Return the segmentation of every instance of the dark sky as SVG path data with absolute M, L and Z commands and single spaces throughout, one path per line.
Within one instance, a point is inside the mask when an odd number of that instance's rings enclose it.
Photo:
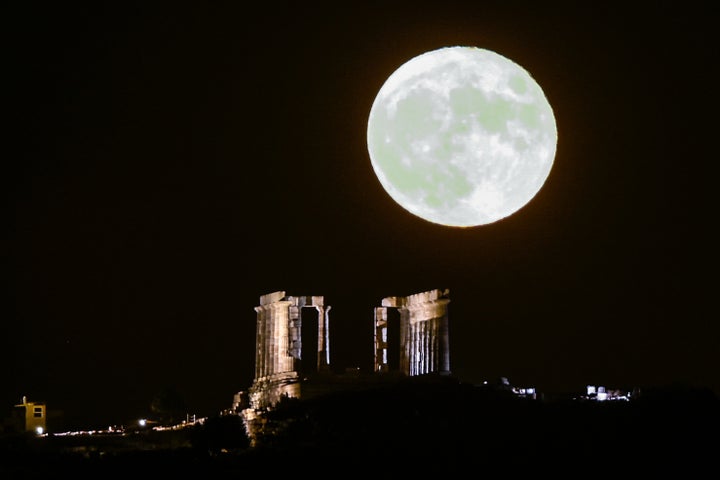
M 403 296 L 437 288 L 450 290 L 451 370 L 464 381 L 479 382 L 505 376 L 514 384 L 551 392 L 580 391 L 589 383 L 617 389 L 680 383 L 720 390 L 720 353 L 714 282 L 717 273 L 716 192 L 710 167 L 717 165 L 717 44 L 710 6 L 688 2 L 577 2 L 463 2 L 448 0 L 437 2 L 210 2 L 18 2 L 0 15 L 6 33 L 5 92 L 7 190 L 11 213 L 4 251 L 8 259 L 10 306 L 4 322 L 0 413 L 5 414 L 25 395 L 63 412 L 68 424 L 103 426 L 146 415 L 151 398 L 168 386 L 182 394 L 191 413 L 210 415 L 230 406 L 235 392 L 247 389 L 253 381 L 256 307 L 261 295 L 283 289 L 289 295 L 322 295 L 331 307 L 331 360 L 334 367 L 372 368 L 373 309 L 384 296 Z M 410 215 L 386 194 L 372 171 L 366 144 L 367 117 L 377 91 L 396 68 L 419 53 L 454 44 L 491 49 L 525 67 L 542 87 L 555 113 L 559 136 L 554 168 L 540 193 L 518 213 L 491 225 L 465 229 L 442 227 Z

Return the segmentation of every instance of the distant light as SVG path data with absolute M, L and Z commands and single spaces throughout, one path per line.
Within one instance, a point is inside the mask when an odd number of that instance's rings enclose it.
M 141 427 L 147 426 L 146 425 L 147 422 L 146 419 L 140 419 L 138 422 Z
M 45 432 L 44 431 L 43 427 L 39 426 L 35 428 L 37 435 L 41 435 Z

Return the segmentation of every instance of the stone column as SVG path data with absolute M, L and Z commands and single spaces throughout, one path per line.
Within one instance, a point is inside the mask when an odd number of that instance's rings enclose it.
M 407 375 L 412 375 L 411 362 L 413 357 L 412 352 L 412 328 L 409 317 L 409 311 L 406 308 L 400 309 L 400 326 L 399 330 L 401 343 L 400 348 L 399 370 Z
M 376 307 L 374 310 L 374 345 L 375 349 L 374 362 L 374 371 L 383 373 L 389 371 L 388 360 L 388 345 L 387 341 L 388 331 L 387 307 Z
M 254 308 L 257 313 L 256 334 L 256 366 L 255 371 L 256 379 L 282 373 L 293 371 L 295 365 L 291 352 L 292 347 L 290 341 L 292 315 L 290 310 L 291 302 L 283 300 L 285 292 L 276 292 L 261 297 L 261 305 Z
M 393 296 L 388 302 L 392 301 L 399 308 L 401 320 L 401 359 L 400 370 L 409 376 L 433 373 L 450 374 L 448 318 L 448 291 L 433 290 L 402 298 L 397 302 Z
M 318 340 L 317 344 L 318 352 L 317 367 L 318 371 L 327 371 L 330 369 L 329 332 L 329 313 L 332 307 L 330 306 L 325 307 L 321 306 L 315 306 L 318 313 Z

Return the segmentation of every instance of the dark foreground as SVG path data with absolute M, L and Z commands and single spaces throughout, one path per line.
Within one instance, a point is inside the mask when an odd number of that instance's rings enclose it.
M 390 388 L 329 395 L 309 401 L 288 401 L 267 417 L 267 421 L 257 430 L 256 445 L 252 447 L 238 416 L 212 418 L 202 426 L 180 431 L 80 437 L 34 437 L 23 435 L 6 436 L 0 440 L 0 479 L 49 478 L 68 475 L 85 478 L 127 478 L 134 475 L 185 478 L 243 478 L 248 475 L 269 474 L 272 478 L 300 474 L 321 478 L 369 476 L 379 478 L 402 475 L 477 477 L 487 474 L 520 477 L 548 474 L 562 478 L 652 475 L 674 472 L 693 478 L 716 470 L 720 456 L 720 403 L 716 396 L 703 390 L 663 389 L 627 402 L 552 401 L 517 398 L 504 393 L 448 382 L 425 384 L 410 382 Z

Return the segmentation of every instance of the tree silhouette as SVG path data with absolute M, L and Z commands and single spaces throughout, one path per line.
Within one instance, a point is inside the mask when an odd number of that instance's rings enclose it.
M 186 404 L 183 397 L 179 393 L 173 386 L 165 386 L 162 390 L 155 395 L 150 404 L 150 408 L 156 420 L 162 424 L 174 424 L 184 420 L 187 412 Z

